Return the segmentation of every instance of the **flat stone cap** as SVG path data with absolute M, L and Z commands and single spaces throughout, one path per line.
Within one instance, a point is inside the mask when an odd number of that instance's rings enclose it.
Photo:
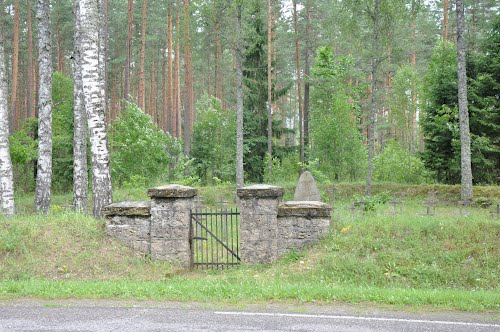
M 149 189 L 147 193 L 149 197 L 154 198 L 191 198 L 197 195 L 197 189 L 191 187 L 174 184 L 169 184 L 167 185 L 161 186 Z
M 259 184 L 257 185 L 253 185 L 237 189 L 237 193 L 238 197 L 243 198 L 273 198 L 282 197 L 284 192 L 284 188 L 275 186 Z
M 150 216 L 150 202 L 126 201 L 115 203 L 105 206 L 102 210 L 102 212 L 105 217 L 109 217 L 118 215 L 127 216 Z
M 325 203 L 316 201 L 286 201 L 288 202 L 281 203 L 278 208 L 278 216 L 293 216 L 310 218 L 313 217 L 318 217 L 331 218 L 331 206 Z

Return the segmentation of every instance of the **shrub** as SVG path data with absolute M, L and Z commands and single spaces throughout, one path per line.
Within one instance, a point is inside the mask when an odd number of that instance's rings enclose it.
M 153 183 L 161 177 L 172 177 L 176 173 L 176 167 L 182 163 L 178 162 L 183 160 L 180 156 L 182 151 L 180 142 L 162 130 L 152 123 L 150 116 L 142 112 L 135 104 L 129 103 L 122 116 L 112 123 L 109 136 L 111 155 L 111 169 L 113 181 L 119 185 L 127 184 L 127 186 L 138 184 L 144 185 L 148 185 Z

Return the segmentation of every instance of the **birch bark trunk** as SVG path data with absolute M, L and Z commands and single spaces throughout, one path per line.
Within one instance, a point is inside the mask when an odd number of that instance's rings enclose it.
M 38 140 L 39 138 L 35 200 L 35 212 L 47 213 L 50 206 L 52 167 L 52 79 L 51 47 L 50 24 L 49 14 L 50 10 L 50 0 L 38 0 L 37 7 L 38 43 L 39 82 L 38 105 Z
M 110 161 L 107 143 L 107 137 L 104 112 L 104 99 L 102 85 L 103 77 L 100 76 L 99 67 L 99 48 L 100 44 L 99 37 L 99 0 L 80 0 L 81 56 L 82 79 L 85 108 L 90 135 L 92 168 L 92 178 L 93 212 L 94 216 L 100 217 L 102 208 L 111 203 L 112 199 L 110 168 Z
M 6 215 L 13 215 L 15 212 L 13 174 L 9 146 L 9 133 L 7 89 L 6 71 L 5 64 L 3 38 L 0 38 L 0 196 L 1 212 Z M 3 31 L 3 26 L 0 27 Z
M 74 158 L 73 164 L 74 166 L 73 179 L 73 203 L 75 211 L 86 212 L 88 205 L 88 177 L 87 154 L 87 132 L 85 108 L 84 102 L 82 77 L 81 70 L 81 47 L 80 8 L 79 0 L 74 0 L 75 31 L 74 40 L 74 54 L 73 58 L 74 64 L 74 130 L 73 148 Z

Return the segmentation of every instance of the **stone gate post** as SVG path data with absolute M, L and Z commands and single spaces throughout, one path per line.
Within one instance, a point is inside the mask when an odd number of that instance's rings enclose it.
M 191 254 L 190 247 L 190 211 L 193 206 L 194 197 L 197 195 L 197 189 L 179 185 L 171 184 L 154 188 L 148 190 L 148 194 L 151 198 L 151 257 L 154 259 L 165 260 L 186 267 L 190 265 Z
M 254 185 L 238 189 L 237 194 L 240 200 L 240 256 L 242 261 L 246 263 L 270 263 L 278 258 L 278 223 L 277 219 L 278 211 L 278 206 L 283 196 L 284 188 L 266 185 Z

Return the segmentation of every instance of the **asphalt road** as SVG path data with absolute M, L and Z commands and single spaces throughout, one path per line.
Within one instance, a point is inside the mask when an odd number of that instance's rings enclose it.
M 164 304 L 156 306 L 145 303 L 92 303 L 79 301 L 70 303 L 29 302 L 25 303 L 0 303 L 0 331 L 144 331 L 309 331 L 456 331 L 460 332 L 491 331 L 500 332 L 500 322 L 495 315 L 484 316 L 456 313 L 430 313 L 424 314 L 399 312 L 363 310 L 361 315 L 358 310 L 341 308 L 315 308 L 299 309 L 306 312 L 297 313 L 297 307 L 255 307 L 242 311 L 225 307 L 221 310 L 203 308 L 203 305 L 176 305 Z

